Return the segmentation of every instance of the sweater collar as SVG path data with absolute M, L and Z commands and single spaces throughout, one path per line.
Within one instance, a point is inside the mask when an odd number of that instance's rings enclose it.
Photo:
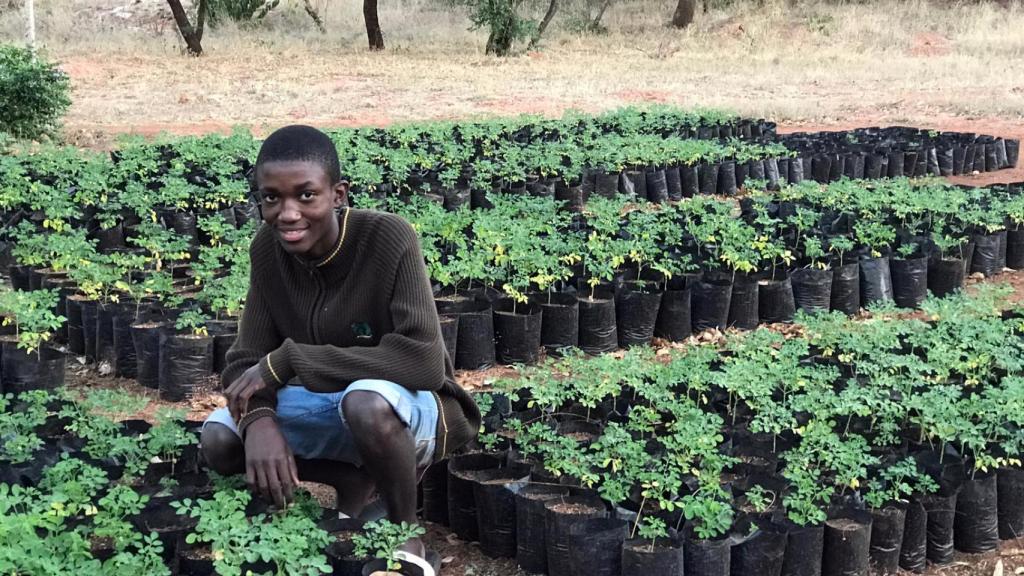
M 362 245 L 364 216 L 363 211 L 347 208 L 337 215 L 339 227 L 339 238 L 328 255 L 315 260 L 304 259 L 293 255 L 293 260 L 301 267 L 309 272 L 319 271 L 326 278 L 344 278 L 355 262 L 356 256 Z M 346 214 L 348 219 L 347 226 L 345 222 Z

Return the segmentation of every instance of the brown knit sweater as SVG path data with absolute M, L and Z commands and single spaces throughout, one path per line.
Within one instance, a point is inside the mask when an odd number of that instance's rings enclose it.
M 313 392 L 338 392 L 359 379 L 381 379 L 396 382 L 413 391 L 431 391 L 439 405 L 435 462 L 442 459 L 477 436 L 482 416 L 469 394 L 455 383 L 452 364 L 441 337 L 440 326 L 417 235 L 409 223 L 394 214 L 352 209 L 339 250 L 315 263 L 286 253 L 269 227 L 261 227 L 249 248 L 252 264 L 249 289 L 237 339 L 227 355 L 227 365 L 221 376 L 225 388 L 258 361 L 262 378 L 272 389 L 251 398 L 248 409 L 276 406 L 276 390 L 293 379 Z

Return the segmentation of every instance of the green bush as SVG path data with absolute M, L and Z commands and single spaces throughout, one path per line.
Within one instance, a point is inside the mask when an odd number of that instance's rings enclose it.
M 268 13 L 279 5 L 280 0 L 208 0 L 209 17 L 211 24 L 215 26 L 220 23 L 226 18 L 240 24 L 253 23 L 263 19 Z
M 68 76 L 54 64 L 34 54 L 29 49 L 8 45 L 0 45 L 0 133 L 7 133 L 17 138 L 32 139 L 55 135 L 60 124 L 60 119 L 70 105 L 70 84 Z

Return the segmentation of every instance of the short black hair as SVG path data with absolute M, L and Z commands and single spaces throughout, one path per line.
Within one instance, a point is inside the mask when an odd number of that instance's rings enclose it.
M 276 130 L 263 141 L 256 160 L 256 168 L 265 163 L 279 161 L 306 161 L 319 164 L 328 176 L 332 185 L 342 181 L 340 163 L 336 147 L 328 135 L 314 127 L 303 125 L 290 125 Z

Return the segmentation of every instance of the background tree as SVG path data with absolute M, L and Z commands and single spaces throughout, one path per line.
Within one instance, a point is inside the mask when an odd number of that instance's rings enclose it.
M 186 44 L 188 53 L 194 56 L 198 56 L 202 55 L 202 48 L 201 43 L 208 11 L 208 0 L 199 0 L 195 26 L 192 25 L 184 9 L 181 4 L 180 0 L 167 0 L 180 33 Z
M 377 0 L 364 0 L 363 5 L 363 12 L 365 24 L 370 50 L 382 50 L 385 48 L 384 41 L 378 17 Z
M 693 22 L 696 6 L 696 0 L 679 0 L 672 19 L 672 26 L 678 28 L 684 28 L 688 26 Z

